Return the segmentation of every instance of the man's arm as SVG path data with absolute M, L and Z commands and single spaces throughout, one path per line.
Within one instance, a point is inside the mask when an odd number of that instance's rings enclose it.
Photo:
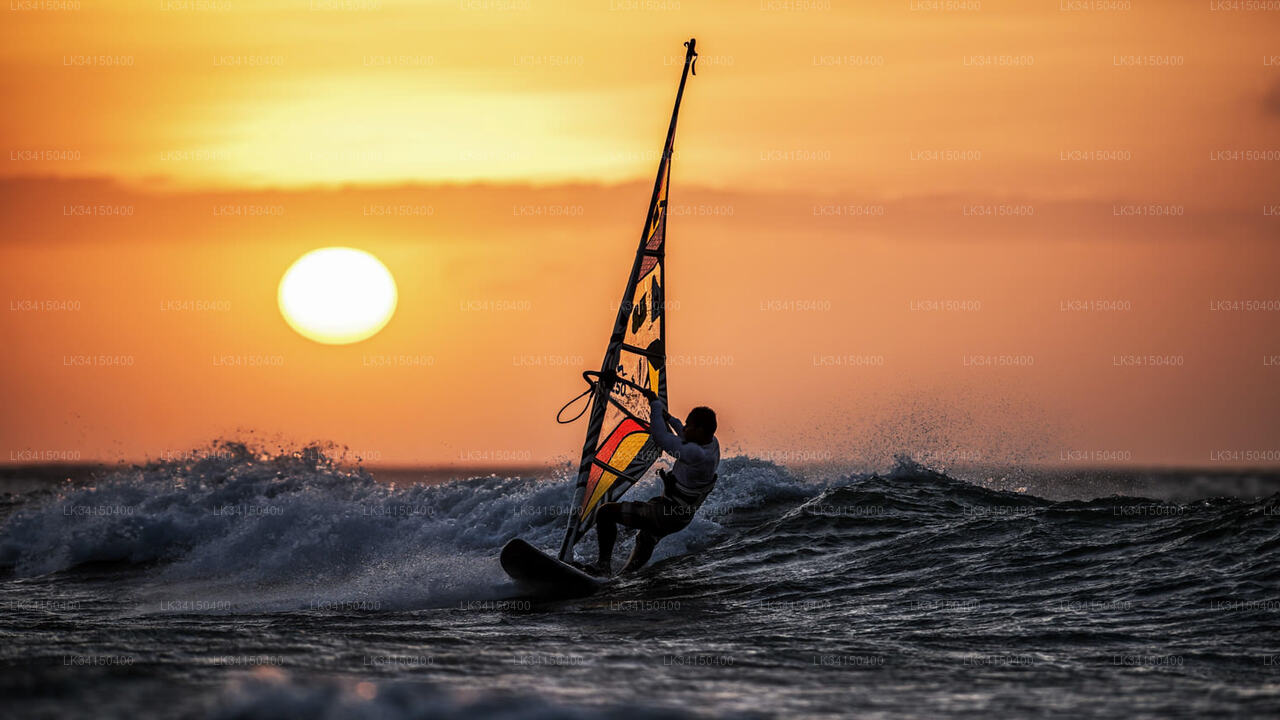
M 651 417 L 661 417 L 668 427 L 677 435 L 683 435 L 683 423 L 676 417 L 672 415 L 665 409 L 665 404 L 661 415 L 657 415 L 653 413 L 652 402 L 658 398 L 657 394 L 647 389 L 643 391 L 644 395 L 651 403 Z
M 691 463 L 696 463 L 705 459 L 705 454 L 701 447 L 693 443 L 685 442 L 667 428 L 665 419 L 658 422 L 651 422 L 650 433 L 659 448 L 676 458 Z M 666 409 L 662 399 L 655 397 L 650 400 L 651 412 L 651 418 L 661 419 L 666 417 Z

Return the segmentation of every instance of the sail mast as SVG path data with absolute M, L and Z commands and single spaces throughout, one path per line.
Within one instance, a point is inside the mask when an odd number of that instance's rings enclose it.
M 674 138 L 681 101 L 688 76 L 696 61 L 697 54 L 695 50 L 696 38 L 692 38 L 685 43 L 687 50 L 680 82 L 678 87 L 670 122 L 664 145 L 663 155 L 659 165 L 647 214 L 646 226 L 643 230 L 640 242 L 642 249 L 649 234 L 648 219 L 653 217 L 655 208 L 661 193 L 664 177 L 664 172 L 670 164 L 673 148 Z
M 625 334 L 627 321 L 631 314 L 637 276 L 647 255 L 646 244 L 654 231 L 655 215 L 665 184 L 669 182 L 669 170 L 679 109 L 687 79 L 696 62 L 695 39 L 691 38 L 685 45 L 687 51 L 668 129 L 639 245 L 622 299 L 598 378 L 594 383 L 589 420 L 576 482 L 573 505 L 570 509 L 568 526 L 558 557 L 565 561 L 584 529 L 581 523 L 578 510 L 593 466 L 606 407 L 616 382 L 615 369 Z M 665 262 L 659 270 L 664 304 L 660 317 L 661 337 L 665 338 Z M 662 394 L 665 399 L 665 385 Z

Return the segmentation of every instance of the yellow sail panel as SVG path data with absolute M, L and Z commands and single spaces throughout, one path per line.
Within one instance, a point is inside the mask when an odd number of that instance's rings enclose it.
M 631 434 L 624 438 L 608 461 L 611 466 L 618 468 L 626 468 L 641 450 L 649 438 L 647 433 L 637 432 Z M 618 477 L 615 473 L 602 470 L 602 475 L 597 481 L 593 490 L 584 507 L 583 515 L 589 514 L 594 507 L 598 504 Z

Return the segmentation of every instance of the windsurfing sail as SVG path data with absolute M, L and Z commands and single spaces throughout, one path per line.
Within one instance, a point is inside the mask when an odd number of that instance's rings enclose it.
M 661 454 L 649 435 L 650 409 L 642 390 L 650 390 L 665 401 L 667 396 L 666 350 L 665 251 L 668 188 L 676 124 L 684 87 L 696 59 L 694 38 L 685 43 L 687 51 L 645 224 L 599 373 L 583 373 L 590 384 L 590 415 L 567 530 L 558 556 L 562 560 L 569 559 L 574 545 L 593 525 L 597 508 L 604 502 L 618 500 L 650 467 Z

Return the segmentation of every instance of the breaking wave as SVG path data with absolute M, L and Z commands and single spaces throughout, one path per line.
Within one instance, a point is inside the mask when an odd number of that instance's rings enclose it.
M 501 545 L 517 535 L 548 549 L 559 546 L 569 494 L 568 470 L 557 477 L 480 477 L 437 484 L 396 486 L 363 469 L 342 467 L 317 446 L 273 455 L 226 442 L 200 457 L 121 470 L 19 505 L 0 527 L 0 565 L 15 576 L 33 576 L 93 567 L 138 574 L 135 593 L 162 608 L 232 613 L 333 608 L 397 610 L 447 606 L 465 600 L 506 598 L 515 592 L 495 561 Z M 1128 597 L 1204 567 L 1231 567 L 1217 576 L 1216 590 L 1238 597 L 1280 579 L 1263 557 L 1280 544 L 1280 515 L 1276 496 L 1259 501 L 1214 499 L 1183 505 L 1126 497 L 1060 502 L 963 483 L 902 458 L 888 473 L 803 479 L 768 461 L 736 456 L 722 462 L 718 487 L 689 528 L 664 540 L 654 558 L 680 573 L 685 554 L 702 550 L 699 571 L 712 574 L 706 585 L 757 587 L 782 565 L 811 598 L 883 582 L 919 592 L 949 592 L 969 581 L 997 588 L 1018 582 L 1050 594 L 1066 588 L 1083 597 L 1107 582 L 1109 597 Z M 657 494 L 651 479 L 632 491 L 635 498 Z M 579 547 L 584 554 L 595 544 L 590 536 Z

